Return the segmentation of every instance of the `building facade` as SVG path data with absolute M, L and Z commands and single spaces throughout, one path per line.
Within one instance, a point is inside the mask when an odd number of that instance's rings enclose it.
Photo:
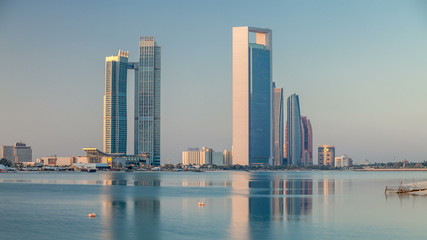
M 284 151 L 283 147 L 284 143 L 284 131 L 283 126 L 284 128 L 283 109 L 283 88 L 277 88 L 276 89 L 274 85 L 273 92 L 273 164 L 276 166 L 283 164 L 283 155 Z
M 319 145 L 318 148 L 318 165 L 322 165 L 335 166 L 335 147 L 332 145 Z
M 128 52 L 119 50 L 118 55 L 114 56 L 106 57 L 105 64 L 105 84 L 104 107 L 104 113 L 103 150 L 107 153 L 119 153 L 126 154 L 127 146 L 127 80 L 128 58 Z
M 335 167 L 351 167 L 353 165 L 353 161 L 352 158 L 351 158 L 346 155 L 342 155 L 341 157 L 335 157 Z
M 287 155 L 287 161 L 289 165 L 301 165 L 302 145 L 302 131 L 299 99 L 298 95 L 294 94 L 287 98 L 287 124 L 286 128 L 287 132 L 287 149 L 286 147 Z
M 224 165 L 229 166 L 229 165 L 233 165 L 232 156 L 232 152 L 228 150 L 224 150 L 223 153 L 223 161 Z
M 301 116 L 302 143 L 302 147 L 301 164 L 306 165 L 313 165 L 313 133 L 311 123 L 309 119 L 305 116 Z
M 248 165 L 260 164 L 265 165 L 271 165 L 273 157 L 272 131 L 273 125 L 272 96 L 272 33 L 270 29 L 247 27 L 233 27 L 232 36 L 233 92 L 233 100 L 232 107 L 233 111 L 232 136 L 233 164 Z M 250 43 L 250 34 L 255 34 L 255 43 Z
M 32 151 L 31 147 L 26 145 L 25 143 L 17 142 L 12 146 L 8 146 L 2 145 L 2 151 L 1 158 L 5 158 L 13 164 L 21 163 L 26 162 L 32 162 Z
M 188 149 L 187 151 L 183 151 L 182 154 L 182 164 L 185 165 L 203 165 L 208 164 L 208 165 L 212 164 L 212 154 L 213 150 L 209 148 L 204 147 L 201 149 Z
M 140 37 L 140 44 L 139 67 L 138 71 L 135 71 L 135 112 L 134 135 L 134 152 L 136 156 L 143 153 L 150 155 L 151 165 L 160 165 L 160 93 L 161 47 L 157 45 L 154 37 L 150 36 Z
M 3 158 L 11 162 L 12 163 L 14 162 L 13 151 L 13 146 L 8 146 L 2 145 L 1 159 L 2 158 Z
M 224 157 L 222 152 L 220 152 L 212 151 L 212 165 L 223 166 L 224 164 Z

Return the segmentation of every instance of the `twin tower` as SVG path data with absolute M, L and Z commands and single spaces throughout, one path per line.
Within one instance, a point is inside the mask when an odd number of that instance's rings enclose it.
M 286 139 L 284 143 L 283 88 L 276 88 L 272 78 L 272 31 L 268 29 L 246 27 L 234 27 L 232 32 L 233 96 L 232 151 L 233 164 L 246 165 L 281 165 L 285 164 L 296 165 L 302 164 L 307 165 L 312 164 L 312 136 L 310 120 L 300 116 L 299 101 L 298 96 L 294 94 L 288 98 L 288 108 L 286 130 Z
M 160 165 L 160 93 L 161 47 L 157 45 L 154 37 L 150 36 L 140 37 L 140 43 L 139 62 L 128 62 L 129 52 L 119 50 L 118 55 L 114 56 L 106 57 L 105 68 L 104 120 L 103 129 L 103 152 L 110 154 L 126 154 L 127 150 L 127 74 L 128 70 L 134 70 L 135 74 L 134 131 L 134 155 L 148 154 L 149 162 L 153 165 Z

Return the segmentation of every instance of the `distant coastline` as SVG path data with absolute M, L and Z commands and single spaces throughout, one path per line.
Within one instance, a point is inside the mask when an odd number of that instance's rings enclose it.
M 400 169 L 396 168 L 384 169 L 366 168 L 364 169 L 354 169 L 354 171 L 427 171 L 427 168 L 410 168 Z

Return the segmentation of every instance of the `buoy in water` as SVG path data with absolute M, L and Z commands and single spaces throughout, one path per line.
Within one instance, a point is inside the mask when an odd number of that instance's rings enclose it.
M 93 218 L 97 216 L 96 215 L 95 213 L 89 213 L 88 216 L 89 218 Z
M 198 202 L 198 206 L 205 206 L 205 203 L 203 202 Z

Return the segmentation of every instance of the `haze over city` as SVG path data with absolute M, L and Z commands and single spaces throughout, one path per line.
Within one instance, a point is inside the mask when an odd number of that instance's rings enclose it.
M 237 26 L 260 26 L 273 30 L 273 79 L 278 87 L 284 88 L 285 98 L 294 93 L 300 95 L 301 113 L 309 117 L 313 126 L 314 144 L 331 144 L 336 146 L 337 154 L 349 154 L 357 163 L 367 159 L 372 162 L 383 162 L 396 160 L 427 161 L 424 144 L 427 140 L 427 128 L 423 128 L 427 113 L 426 104 L 427 48 L 427 4 L 421 1 L 268 1 L 260 5 L 254 1 L 101 1 L 21 1 L 0 1 L 0 48 L 2 55 L 0 62 L 0 106 L 1 110 L 0 144 L 10 144 L 20 140 L 32 146 L 34 158 L 51 155 L 66 156 L 83 155 L 82 147 L 102 147 L 102 130 L 105 57 L 113 55 L 120 49 L 130 52 L 129 61 L 137 61 L 139 36 L 153 35 L 162 49 L 162 86 L 161 90 L 162 120 L 162 163 L 178 163 L 181 159 L 181 151 L 191 147 L 207 146 L 220 151 L 231 148 L 231 28 Z M 133 122 L 129 120 L 128 152 L 132 152 Z M 133 99 L 129 99 L 128 120 L 133 118 Z M 129 76 L 128 92 L 133 92 L 133 77 Z

